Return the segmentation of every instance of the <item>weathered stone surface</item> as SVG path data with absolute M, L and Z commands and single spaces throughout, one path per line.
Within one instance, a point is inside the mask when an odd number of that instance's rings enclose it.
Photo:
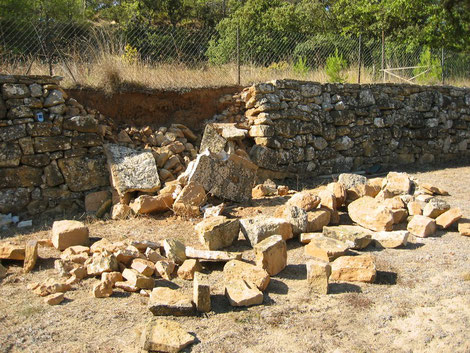
M 222 153 L 218 155 L 208 153 L 199 154 L 195 160 L 190 163 L 184 175 L 189 182 L 194 181 L 202 185 L 206 191 L 217 197 L 238 202 L 245 202 L 251 200 L 251 192 L 257 170 L 257 166 L 248 160 L 233 154 L 229 155 Z
M 319 205 L 321 200 L 319 196 L 314 193 L 310 191 L 305 191 L 297 193 L 291 197 L 287 203 L 287 205 L 297 206 L 298 207 L 308 212 L 314 209 Z
M 345 189 L 350 189 L 356 185 L 365 184 L 367 183 L 367 178 L 364 176 L 356 174 L 345 173 L 341 174 L 340 174 L 338 178 L 338 182 L 344 185 Z
M 113 293 L 113 284 L 109 281 L 100 281 L 94 285 L 92 289 L 92 293 L 95 298 L 103 298 L 110 297 Z
M 428 183 L 420 183 L 419 185 L 420 189 L 424 190 L 425 191 L 431 195 L 438 195 L 445 196 L 449 195 L 449 193 L 443 189 Z
M 341 241 L 345 243 L 349 246 L 354 249 L 362 249 L 366 247 L 370 244 L 372 237 L 372 232 L 365 228 L 359 226 L 341 225 L 339 226 L 329 226 L 323 228 L 323 234 L 327 237 L 333 238 Z
M 409 231 L 395 231 L 387 232 L 376 232 L 372 234 L 372 239 L 374 240 L 375 244 L 381 247 L 386 248 L 396 248 L 402 246 L 406 246 L 409 235 Z
M 44 303 L 45 303 L 52 306 L 60 304 L 65 298 L 64 297 L 64 293 L 55 293 L 49 295 L 44 298 Z
M 461 219 L 459 222 L 458 227 L 459 234 L 465 236 L 470 236 L 470 221 L 466 219 L 464 220 Z
M 306 262 L 307 274 L 307 281 L 310 293 L 321 294 L 328 294 L 329 277 L 331 273 L 331 267 L 329 263 L 324 261 L 316 260 L 310 260 Z
M 196 225 L 195 229 L 199 236 L 199 240 L 204 247 L 209 250 L 217 250 L 231 245 L 238 237 L 240 229 L 240 224 L 238 219 L 228 219 L 223 216 L 218 216 L 206 219 Z
M 96 212 L 101 207 L 104 202 L 111 198 L 111 195 L 109 191 L 97 191 L 99 192 L 94 192 L 90 193 L 85 196 L 85 210 L 88 212 Z
M 451 208 L 436 218 L 436 224 L 441 227 L 445 229 L 449 228 L 450 226 L 456 222 L 461 218 L 462 218 L 462 213 L 460 209 L 458 208 Z
M 52 137 L 36 137 L 33 139 L 34 149 L 36 153 L 41 153 L 58 151 L 67 150 L 71 149 L 71 138 L 64 136 L 54 136 Z
M 327 190 L 328 190 L 334 194 L 336 201 L 336 207 L 340 207 L 345 203 L 347 195 L 346 190 L 346 189 L 343 184 L 338 182 L 334 182 L 327 185 Z
M 327 210 L 321 209 L 317 209 L 307 213 L 308 219 L 307 227 L 306 232 L 310 233 L 315 232 L 322 231 L 323 227 L 328 225 L 330 223 L 331 213 Z
M 54 247 L 60 250 L 64 250 L 70 246 L 79 245 L 88 245 L 89 239 L 89 233 L 88 228 L 81 222 L 72 220 L 54 221 L 52 228 L 52 240 Z
M 118 220 L 127 219 L 132 213 L 132 209 L 127 205 L 121 204 L 117 204 L 113 206 L 111 210 L 111 218 L 114 220 Z
M 284 269 L 287 265 L 287 248 L 285 240 L 279 235 L 274 235 L 265 239 L 254 246 L 255 256 L 256 265 L 266 270 L 270 276 L 276 275 Z
M 202 266 L 201 265 L 197 259 L 187 259 L 178 269 L 177 274 L 179 278 L 186 280 L 193 280 L 196 272 L 200 272 L 202 270 Z
M 233 260 L 241 260 L 242 256 L 242 253 L 236 252 L 215 251 L 205 250 L 201 250 L 195 249 L 191 247 L 186 247 L 185 251 L 187 258 L 197 259 L 201 261 L 214 262 L 227 262 Z
M 145 214 L 162 212 L 170 210 L 174 202 L 172 194 L 163 193 L 156 196 L 145 195 L 141 195 L 130 204 L 130 208 L 137 214 Z
M 241 261 L 237 260 L 233 260 L 228 262 L 224 267 L 224 278 L 226 283 L 233 281 L 233 280 L 242 279 L 252 283 L 259 289 L 262 291 L 266 289 L 270 281 L 270 277 L 267 271 L 254 265 Z
M 177 197 L 173 205 L 173 209 L 176 214 L 182 216 L 192 216 L 196 217 L 200 215 L 199 207 L 206 202 L 206 192 L 201 184 L 194 182 L 189 182 L 182 190 Z
M 24 84 L 9 83 L 5 83 L 2 87 L 2 91 L 3 97 L 5 100 L 12 99 L 25 98 L 30 96 L 30 92 L 28 87 Z
M 196 338 L 184 330 L 180 324 L 174 321 L 164 320 L 154 320 L 149 321 L 144 330 L 141 337 L 140 347 L 145 351 L 153 351 L 173 353 L 177 353 L 191 344 L 195 342 Z
M 318 233 L 312 233 L 316 236 L 312 236 L 308 244 L 304 247 L 304 251 L 306 255 L 312 256 L 327 262 L 333 261 L 335 259 L 346 254 L 350 247 L 345 242 L 332 238 L 323 235 Z
M 60 293 L 64 293 L 71 289 L 71 285 L 57 280 L 53 278 L 49 278 L 43 283 L 34 285 L 31 289 L 32 289 L 34 293 L 42 297 L 44 297 L 51 294 Z
M 225 294 L 229 301 L 232 306 L 249 306 L 262 304 L 264 298 L 262 292 L 252 283 L 246 281 L 242 279 L 236 279 L 225 284 Z
M 295 206 L 286 205 L 282 212 L 282 217 L 288 222 L 292 225 L 292 230 L 294 235 L 299 235 L 307 230 L 308 218 L 307 212 L 300 208 Z
M 144 276 L 145 276 L 149 277 L 153 275 L 155 271 L 155 264 L 152 262 L 148 260 L 139 258 L 137 258 L 133 260 L 131 264 L 131 268 L 135 270 Z
M 139 290 L 139 288 L 126 281 L 119 281 L 114 284 L 115 288 L 121 289 L 127 292 L 138 292 Z
M 26 274 L 27 273 L 33 270 L 36 264 L 38 256 L 38 244 L 36 240 L 31 240 L 26 243 L 25 250 L 25 257 L 24 261 L 23 270 Z
M 336 198 L 335 194 L 329 190 L 325 189 L 326 190 L 321 190 L 318 195 L 320 197 L 321 201 L 321 207 L 330 210 L 334 211 L 337 209 Z
M 110 282 L 113 287 L 117 281 L 118 282 L 123 281 L 123 277 L 121 273 L 119 272 L 103 272 L 101 276 L 101 281 L 104 282 Z
M 160 275 L 163 278 L 167 280 L 171 280 L 176 264 L 172 261 L 168 261 L 170 260 L 162 259 L 164 260 L 157 261 L 155 266 L 156 270 L 156 274 Z
M 418 215 L 422 215 L 422 208 L 420 203 L 416 201 L 412 201 L 407 204 L 407 206 L 408 212 L 410 216 Z
M 423 209 L 423 216 L 429 217 L 432 218 L 436 218 L 445 212 L 450 209 L 450 205 L 445 201 L 441 199 L 436 198 L 432 198 L 425 206 Z
M 58 163 L 60 169 L 70 190 L 76 192 L 81 191 L 85 191 L 109 185 L 108 178 L 108 173 L 105 166 L 105 160 L 103 156 L 97 155 L 98 156 L 75 157 L 74 158 L 60 159 Z
M 332 270 L 330 278 L 332 280 L 340 281 L 373 283 L 376 276 L 376 270 L 375 259 L 369 255 L 362 255 L 358 256 L 344 256 L 337 259 L 330 265 Z
M 145 255 L 148 260 L 153 262 L 154 263 L 158 263 L 156 262 L 166 259 L 161 255 L 159 250 L 154 250 L 150 248 L 147 248 L 146 252 L 145 250 Z
M 7 142 L 17 140 L 21 138 L 26 136 L 26 130 L 24 125 L 20 124 L 21 125 L 14 125 L 0 128 L 0 141 Z
M 421 237 L 426 237 L 435 233 L 436 229 L 436 223 L 434 219 L 421 215 L 415 215 L 408 224 L 407 229 L 410 233 L 416 236 Z
M 369 196 L 365 196 L 352 202 L 348 207 L 349 217 L 355 222 L 361 226 L 376 231 L 388 231 L 392 230 L 393 224 L 393 216 L 390 210 L 381 205 L 379 201 Z
M 126 267 L 122 273 L 122 275 L 131 285 L 141 289 L 153 289 L 155 286 L 155 280 L 152 278 L 141 274 L 137 271 L 133 269 L 127 269 Z
M 197 311 L 202 312 L 209 312 L 211 309 L 211 304 L 210 287 L 209 283 L 208 276 L 203 274 L 199 272 L 196 272 L 194 277 L 193 290 L 193 301 L 195 304 Z
M 155 316 L 191 316 L 196 314 L 195 307 L 190 297 L 178 290 L 173 290 L 166 287 L 157 287 L 152 290 L 149 301 L 148 308 Z
M 268 185 L 262 184 L 257 184 L 252 190 L 252 198 L 256 199 L 257 198 L 261 198 L 265 196 L 268 196 L 273 195 L 277 193 L 277 189 L 272 187 Z
M 163 241 L 163 246 L 165 253 L 166 257 L 170 260 L 175 262 L 176 264 L 181 265 L 186 259 L 185 249 L 185 245 L 178 240 L 176 239 L 168 238 Z
M 151 152 L 139 151 L 122 146 L 113 144 L 105 144 L 104 148 L 112 178 L 112 184 L 119 194 L 123 195 L 128 192 L 136 191 L 153 192 L 159 190 L 161 185 L 155 160 Z
M 409 177 L 406 173 L 389 172 L 383 183 L 383 189 L 395 195 L 400 195 L 409 194 L 411 187 L 411 181 Z
M 84 116 L 75 116 L 64 120 L 63 127 L 64 129 L 87 133 L 93 133 L 98 132 L 98 122 L 93 115 L 88 115 Z
M 402 223 L 406 221 L 408 216 L 408 212 L 407 210 L 403 208 L 404 209 L 392 209 L 391 211 L 393 219 L 393 224 L 398 224 Z
M 25 246 L 23 245 L 19 245 L 7 242 L 2 242 L 4 243 L 0 243 L 0 259 L 13 260 L 24 260 L 25 258 Z
M 374 197 L 379 193 L 375 191 L 377 190 L 376 189 L 367 183 L 365 184 L 359 184 L 351 188 L 347 189 L 347 199 L 346 204 L 356 200 L 365 196 Z
M 0 262 L 0 280 L 6 277 L 7 275 L 7 270 Z
M 251 245 L 253 246 L 263 240 L 273 235 L 281 235 L 284 240 L 292 239 L 293 235 L 292 227 L 291 223 L 282 218 L 278 218 L 262 216 L 256 216 L 258 217 L 247 219 L 240 219 L 240 228 L 245 238 L 249 240 Z
M 118 262 L 115 255 L 106 251 L 99 253 L 94 253 L 92 258 L 91 258 L 89 263 L 87 263 L 87 272 L 89 276 L 96 276 L 101 275 L 105 272 L 114 272 L 118 271 L 119 267 Z
M 27 188 L 7 188 L 5 189 L 0 189 L 0 213 L 7 214 L 11 212 L 20 212 L 24 210 L 30 201 L 30 194 Z
M 21 166 L 16 168 L 4 168 L 0 169 L 0 188 L 28 187 L 34 186 L 38 186 L 42 184 L 42 169 L 25 166 Z
M 207 124 L 205 128 L 203 136 L 201 141 L 200 152 L 202 153 L 207 150 L 212 153 L 218 153 L 224 151 L 227 141 L 224 137 L 221 136 L 213 124 Z
M 14 167 L 19 165 L 21 160 L 22 152 L 19 145 L 15 143 L 0 143 L 0 167 Z

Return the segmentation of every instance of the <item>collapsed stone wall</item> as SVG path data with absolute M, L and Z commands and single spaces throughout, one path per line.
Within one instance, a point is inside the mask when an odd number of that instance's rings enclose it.
M 0 213 L 19 212 L 27 212 L 34 215 L 49 209 L 56 211 L 71 211 L 83 205 L 84 193 L 93 190 L 99 190 L 109 185 L 109 179 L 105 156 L 103 152 L 103 138 L 106 132 L 101 123 L 104 119 L 102 115 L 92 110 L 87 110 L 75 100 L 67 97 L 66 93 L 59 86 L 60 78 L 39 76 L 0 76 Z
M 422 86 L 395 84 L 358 85 L 354 84 L 326 84 L 289 80 L 277 80 L 266 83 L 257 84 L 244 91 L 242 97 L 246 103 L 246 118 L 249 125 L 249 134 L 256 144 L 251 148 L 250 157 L 260 167 L 270 171 L 318 175 L 364 169 L 375 165 L 392 166 L 417 162 L 422 163 L 454 159 L 469 155 L 470 121 L 470 89 L 442 86 Z

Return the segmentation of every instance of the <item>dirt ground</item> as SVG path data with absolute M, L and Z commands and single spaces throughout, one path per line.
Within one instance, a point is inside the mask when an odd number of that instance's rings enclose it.
M 378 274 L 374 284 L 350 283 L 330 283 L 331 294 L 322 296 L 309 295 L 307 290 L 305 261 L 302 245 L 296 239 L 288 242 L 288 267 L 278 275 L 273 277 L 264 295 L 264 305 L 247 308 L 232 308 L 223 294 L 222 264 L 208 264 L 204 270 L 211 273 L 213 311 L 196 317 L 172 318 L 197 337 L 197 343 L 187 348 L 185 352 L 436 352 L 470 352 L 470 238 L 461 236 L 454 229 L 448 232 L 438 231 L 435 236 L 423 239 L 413 238 L 405 248 L 380 250 L 371 246 L 364 251 L 376 255 Z M 140 295 L 116 291 L 111 298 L 93 299 L 90 291 L 96 279 L 85 279 L 66 295 L 66 300 L 60 305 L 51 307 L 25 287 L 31 282 L 57 276 L 52 265 L 60 252 L 40 247 L 37 267 L 31 274 L 22 274 L 21 263 L 5 262 L 9 275 L 0 284 L 0 352 L 138 352 L 138 336 L 143 325 L 152 315 L 146 306 L 148 299 Z M 200 220 L 182 220 L 171 217 L 139 217 L 128 221 L 94 221 L 89 223 L 91 236 L 119 240 L 127 238 L 154 240 L 172 237 L 180 238 L 188 245 L 198 243 L 193 226 Z M 445 165 L 435 169 L 407 170 L 419 181 L 432 183 L 448 190 L 451 196 L 443 197 L 454 207 L 460 207 L 465 217 L 470 217 L 470 166 Z M 277 197 L 254 201 L 251 207 L 234 207 L 230 215 L 244 217 L 258 214 L 273 214 L 277 206 L 288 199 Z M 27 233 L 4 232 L 2 237 L 13 236 L 18 239 L 42 238 L 49 237 L 50 224 L 45 224 Z M 245 250 L 244 259 L 253 260 L 253 254 L 244 239 L 240 241 L 229 250 Z M 172 284 L 159 283 L 191 292 L 192 282 L 175 279 Z M 300 182 L 299 188 L 314 184 L 312 180 Z

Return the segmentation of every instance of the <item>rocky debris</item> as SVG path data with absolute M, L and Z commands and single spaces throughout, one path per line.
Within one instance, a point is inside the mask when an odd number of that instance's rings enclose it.
M 304 210 L 305 211 L 310 211 L 315 209 L 320 204 L 321 200 L 319 196 L 314 193 L 310 191 L 303 191 L 293 195 L 289 200 L 286 205 L 289 206 L 296 206 Z
M 465 219 L 466 220 L 460 220 L 458 224 L 458 231 L 460 234 L 461 235 L 466 236 L 470 236 L 470 223 L 469 221 Z
M 225 283 L 225 294 L 229 301 L 231 305 L 236 307 L 241 306 L 249 306 L 262 304 L 264 297 L 262 292 L 258 289 L 256 285 L 251 282 L 248 282 L 242 279 L 236 279 Z
M 246 202 L 252 199 L 251 192 L 258 167 L 250 161 L 235 154 L 228 155 L 224 153 L 217 154 L 206 152 L 198 155 L 196 159 L 190 163 L 183 176 L 188 182 L 196 182 L 203 186 L 206 191 L 216 197 L 237 202 Z
M 71 289 L 71 285 L 63 282 L 58 281 L 53 278 L 49 278 L 43 283 L 35 283 L 28 287 L 33 290 L 34 293 L 42 297 L 52 294 L 59 293 L 64 293 Z
M 210 287 L 209 283 L 208 276 L 203 274 L 199 272 L 196 272 L 194 277 L 193 288 L 193 301 L 196 307 L 197 311 L 202 312 L 209 312 L 211 309 L 211 304 Z
M 172 194 L 167 193 L 163 193 L 155 196 L 147 195 L 142 195 L 135 199 L 130 205 L 130 207 L 135 214 L 146 214 L 162 212 L 168 211 L 172 208 L 174 201 Z
M 189 182 L 182 190 L 179 194 L 175 201 L 173 205 L 173 209 L 175 213 L 180 216 L 189 217 L 196 217 L 200 215 L 200 208 L 206 201 L 206 193 L 202 185 L 196 182 Z
M 120 204 L 116 204 L 112 206 L 111 213 L 111 218 L 114 220 L 122 220 L 126 219 L 130 217 L 133 211 L 132 210 L 128 205 Z
M 302 233 L 306 232 L 307 228 L 308 220 L 307 212 L 300 208 L 296 206 L 286 205 L 282 212 L 282 218 L 283 218 L 292 225 L 292 230 L 294 235 L 299 235 Z
M 330 279 L 336 281 L 359 282 L 373 283 L 376 276 L 376 270 L 375 259 L 369 255 L 360 255 L 358 256 L 345 256 L 337 258 L 331 265 L 331 274 Z
M 372 236 L 372 232 L 365 228 L 358 226 L 342 225 L 340 226 L 329 226 L 323 228 L 323 235 L 327 237 L 339 240 L 343 242 L 353 249 L 362 249 L 368 246 L 371 242 Z
M 108 191 L 100 191 L 96 192 L 88 193 L 85 197 L 85 208 L 86 212 L 91 213 L 96 213 L 100 208 L 107 200 L 111 199 L 111 193 Z
M 445 196 L 449 195 L 449 193 L 443 189 L 428 183 L 419 183 L 419 189 L 424 191 L 425 192 L 430 195 L 438 195 Z
M 106 250 L 100 253 L 94 253 L 90 259 L 85 262 L 87 268 L 87 272 L 89 276 L 98 276 L 105 272 L 113 272 L 118 271 L 119 267 L 118 265 L 118 261 L 115 255 Z
M 179 278 L 186 280 L 193 280 L 196 272 L 200 272 L 202 271 L 202 267 L 198 260 L 196 259 L 188 259 L 184 261 L 184 262 L 178 269 L 177 274 Z
M 135 258 L 132 262 L 131 267 L 133 269 L 144 276 L 145 276 L 149 277 L 153 275 L 155 271 L 155 264 L 151 261 L 144 259 L 139 258 Z
M 118 289 L 125 290 L 123 291 L 134 293 L 139 291 L 140 289 L 129 282 L 125 281 L 117 281 L 119 282 L 115 282 L 114 287 Z
M 155 160 L 151 152 L 145 151 L 140 151 L 116 144 L 105 144 L 104 149 L 107 159 L 109 168 L 111 173 L 112 183 L 113 187 L 117 190 L 120 195 L 133 191 L 152 192 L 159 191 L 161 184 L 159 177 Z
M 335 197 L 336 201 L 336 207 L 340 207 L 345 204 L 347 196 L 347 190 L 343 184 L 339 182 L 332 182 L 334 183 L 329 183 L 327 186 L 327 190 L 331 192 Z
M 348 212 L 351 219 L 356 223 L 363 227 L 376 231 L 391 231 L 394 223 L 392 212 L 383 206 L 380 202 L 373 198 L 368 196 L 364 196 L 354 201 L 348 205 Z
M 184 244 L 177 240 L 177 239 L 168 238 L 163 241 L 163 247 L 167 258 L 172 261 L 179 265 L 183 264 L 183 263 L 186 259 L 185 248 Z
M 61 292 L 57 293 L 56 293 L 48 295 L 44 298 L 44 303 L 52 306 L 60 304 L 65 298 L 64 297 L 64 293 L 59 293 Z
M 150 319 L 141 335 L 140 347 L 145 351 L 152 351 L 176 353 L 182 350 L 196 341 L 196 338 L 183 329 L 177 321 Z
M 185 251 L 187 258 L 197 259 L 201 261 L 214 262 L 228 262 L 232 260 L 241 260 L 242 256 L 242 253 L 236 252 L 215 251 L 205 250 L 201 250 L 195 249 L 191 247 L 186 247 Z
M 357 174 L 347 173 L 341 173 L 338 178 L 338 182 L 342 184 L 346 190 L 354 187 L 358 185 L 365 184 L 367 183 L 367 179 L 365 176 Z
M 0 262 L 0 279 L 2 279 L 6 277 L 7 275 L 7 270 Z
M 4 243 L 0 243 L 0 259 L 11 260 L 23 260 L 25 259 L 25 255 L 26 249 L 24 245 L 19 245 L 7 242 L 2 242 Z
M 393 224 L 398 224 L 402 223 L 406 221 L 408 216 L 408 211 L 405 209 L 392 209 L 391 211 L 393 220 Z
M 33 270 L 36 264 L 36 263 L 38 256 L 38 244 L 36 240 L 31 240 L 26 243 L 25 250 L 25 257 L 24 261 L 23 270 L 26 274 L 27 273 Z
M 437 217 L 436 220 L 436 224 L 441 227 L 445 229 L 449 228 L 450 226 L 459 220 L 462 216 L 461 210 L 458 208 L 451 208 Z
M 240 220 L 240 229 L 244 235 L 245 239 L 249 240 L 251 245 L 253 246 L 265 239 L 273 235 L 281 235 L 285 241 L 293 237 L 293 228 L 290 222 L 284 219 L 264 216 L 257 216 L 257 217 Z
M 432 198 L 428 202 L 423 209 L 422 215 L 428 217 L 432 218 L 436 218 L 445 212 L 450 209 L 450 205 L 445 201 L 441 199 L 437 198 Z
M 312 256 L 327 262 L 333 261 L 337 258 L 346 254 L 350 247 L 344 242 L 336 239 L 325 236 L 319 233 L 310 233 L 311 235 L 309 243 L 304 247 L 304 251 L 306 255 Z
M 231 245 L 238 237 L 240 230 L 240 223 L 238 219 L 228 219 L 223 216 L 218 216 L 205 219 L 196 225 L 195 229 L 199 236 L 200 243 L 208 250 L 217 250 Z
M 329 263 L 324 261 L 318 260 L 309 260 L 306 262 L 307 274 L 307 282 L 310 293 L 321 294 L 328 294 L 329 278 L 331 274 L 331 267 Z
M 129 284 L 136 287 L 140 289 L 153 289 L 155 286 L 155 280 L 152 278 L 141 274 L 137 271 L 133 269 L 130 269 L 126 268 L 122 273 L 123 278 L 126 279 Z
M 271 196 L 277 194 L 278 189 L 275 185 L 273 186 L 266 184 L 257 184 L 252 190 L 252 198 L 257 199 L 257 198 L 261 198 L 267 196 Z
M 418 237 L 424 238 L 429 236 L 435 233 L 436 229 L 436 222 L 434 219 L 421 215 L 414 215 L 408 224 L 407 229 L 410 233 Z
M 103 272 L 101 276 L 101 281 L 104 282 L 109 282 L 114 287 L 116 282 L 120 282 L 124 280 L 124 279 L 121 273 L 119 272 Z
M 270 281 L 270 277 L 268 272 L 262 268 L 256 266 L 242 261 L 237 260 L 233 260 L 226 263 L 223 270 L 224 275 L 225 283 L 233 282 L 235 280 L 241 279 L 254 284 L 258 289 L 262 291 L 266 289 Z
M 171 280 L 172 276 L 173 273 L 176 267 L 176 264 L 172 261 L 165 260 L 161 260 L 156 263 L 156 273 L 158 274 L 163 278 L 167 280 Z
M 285 240 L 279 235 L 274 235 L 265 239 L 259 243 L 254 246 L 255 256 L 256 260 L 256 265 L 266 270 L 270 276 L 275 276 L 284 269 L 287 265 L 287 248 Z
M 204 219 L 208 219 L 207 218 L 220 216 L 225 209 L 225 203 L 221 203 L 220 205 L 214 206 L 208 205 L 208 207 L 203 207 L 204 213 Z
M 88 228 L 81 222 L 72 220 L 54 221 L 52 228 L 52 242 L 55 248 L 59 250 L 64 250 L 69 247 L 75 245 L 88 245 L 89 241 L 89 233 Z
M 409 194 L 412 184 L 412 182 L 408 175 L 405 173 L 390 172 L 384 180 L 382 187 L 383 190 L 390 193 L 394 195 L 402 195 Z
M 402 246 L 406 246 L 408 241 L 409 233 L 408 231 L 394 231 L 388 232 L 382 231 L 384 232 L 375 232 L 372 234 L 372 238 L 376 245 L 377 246 L 385 248 L 396 248 Z
M 329 210 L 335 211 L 337 210 L 336 197 L 334 193 L 326 189 L 319 191 L 318 196 L 320 197 L 321 201 L 321 207 L 322 207 Z
M 277 193 L 279 196 L 283 196 L 288 195 L 289 191 L 289 187 L 284 185 L 279 185 L 277 188 Z
M 156 263 L 161 260 L 165 259 L 160 253 L 159 251 L 151 249 L 152 248 L 147 248 L 145 251 L 145 255 L 147 259 L 155 264 Z
M 93 296 L 96 298 L 103 298 L 110 297 L 113 293 L 113 286 L 114 284 L 110 281 L 102 280 L 94 285 L 92 291 Z
M 156 316 L 191 316 L 196 314 L 195 306 L 190 297 L 178 290 L 174 290 L 166 287 L 158 287 L 153 289 L 150 295 L 148 306 L 149 310 Z
M 330 222 L 331 216 L 331 212 L 327 210 L 323 209 L 314 209 L 316 210 L 309 211 L 307 214 L 308 219 L 307 220 L 307 227 L 306 232 L 310 233 L 315 232 L 322 231 L 323 227 L 328 225 Z
M 407 204 L 408 214 L 411 216 L 418 215 L 422 215 L 423 210 L 422 209 L 421 204 L 417 201 L 412 201 Z

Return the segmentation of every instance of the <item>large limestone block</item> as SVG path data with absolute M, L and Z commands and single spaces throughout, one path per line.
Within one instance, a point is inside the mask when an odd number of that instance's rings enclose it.
M 231 305 L 236 307 L 241 306 L 249 306 L 262 304 L 264 298 L 262 293 L 253 283 L 242 280 L 244 279 L 239 279 L 226 283 L 225 288 L 225 294 L 229 301 Z
M 58 165 L 68 187 L 74 192 L 85 191 L 109 185 L 109 181 L 108 172 L 105 165 L 105 160 L 104 156 L 99 155 L 93 156 L 66 158 L 58 160 Z
M 193 301 L 196 307 L 197 311 L 202 312 L 209 312 L 211 309 L 211 303 L 210 288 L 208 276 L 198 272 L 195 275 L 193 285 Z
M 458 230 L 460 234 L 461 235 L 466 236 L 470 236 L 470 220 L 469 222 L 466 218 L 465 220 L 461 219 L 458 225 Z
M 227 262 L 223 269 L 225 282 L 228 283 L 238 279 L 242 279 L 246 281 L 254 284 L 258 289 L 262 291 L 266 289 L 270 281 L 270 277 L 268 272 L 262 268 L 256 266 L 242 261 L 236 260 L 231 261 Z
M 191 247 L 186 247 L 185 252 L 187 258 L 197 259 L 201 261 L 212 262 L 227 262 L 233 260 L 241 260 L 242 256 L 242 253 L 236 252 L 217 251 L 203 250 L 195 249 Z
M 54 221 L 52 228 L 52 242 L 54 247 L 62 251 L 71 246 L 78 245 L 88 245 L 89 239 L 89 234 L 88 227 L 81 222 L 73 220 Z
M 177 353 L 191 344 L 195 342 L 196 338 L 183 329 L 181 325 L 175 321 L 151 319 L 147 324 L 144 331 L 142 333 L 140 345 L 143 350 L 148 351 L 153 351 L 173 353 Z
M 329 210 L 321 209 L 317 209 L 307 213 L 308 218 L 308 222 L 306 232 L 310 233 L 315 232 L 322 231 L 323 227 L 328 225 L 330 222 L 331 217 L 331 213 Z
M 408 174 L 404 173 L 390 172 L 384 180 L 382 185 L 382 189 L 391 193 L 395 195 L 402 195 L 409 194 L 411 187 L 412 183 L 410 178 L 409 178 Z
M 298 207 L 306 211 L 310 211 L 314 209 L 319 205 L 321 200 L 319 196 L 310 191 L 304 191 L 295 194 L 291 197 L 287 203 L 287 205 L 297 206 Z
M 194 182 L 189 182 L 182 190 L 179 194 L 175 200 L 173 207 L 174 212 L 178 215 L 183 216 L 192 217 L 190 216 L 196 217 L 200 215 L 199 207 L 206 202 L 206 192 L 201 184 Z
M 375 259 L 369 255 L 362 255 L 358 256 L 344 256 L 337 259 L 331 264 L 332 271 L 329 279 L 338 281 L 359 282 L 373 283 L 376 276 L 376 270 Z
M 347 195 L 347 191 L 343 184 L 338 182 L 334 182 L 327 185 L 327 190 L 328 190 L 333 193 L 336 199 L 336 207 L 340 207 L 345 203 Z
M 197 259 L 188 259 L 184 261 L 184 262 L 178 269 L 177 274 L 179 278 L 186 280 L 193 280 L 195 276 L 195 273 L 202 271 L 202 267 L 200 263 Z
M 409 235 L 409 231 L 394 231 L 388 232 L 382 231 L 384 232 L 374 232 L 372 235 L 372 239 L 374 240 L 375 244 L 381 247 L 386 248 L 396 248 L 402 246 L 406 246 Z
M 127 268 L 122 272 L 122 276 L 132 285 L 138 288 L 143 289 L 153 289 L 155 286 L 155 281 L 153 278 L 145 276 L 141 274 L 137 271 L 133 269 L 129 269 Z
M 167 258 L 172 261 L 179 265 L 183 264 L 186 259 L 185 249 L 185 245 L 178 240 L 172 238 L 168 238 L 163 241 L 163 247 Z
M 422 208 L 420 202 L 416 201 L 412 201 L 407 204 L 407 206 L 408 212 L 410 216 L 418 215 L 422 215 Z
M 445 212 L 450 209 L 450 205 L 445 201 L 441 199 L 437 198 L 432 198 L 425 206 L 422 213 L 423 215 L 424 216 L 432 218 L 436 218 Z
M 391 231 L 393 226 L 393 216 L 391 211 L 383 206 L 379 201 L 369 196 L 365 196 L 354 201 L 348 206 L 349 217 L 356 223 L 363 227 L 376 231 Z
M 204 220 L 196 225 L 195 229 L 199 236 L 199 239 L 202 245 L 208 250 L 217 250 L 231 245 L 238 237 L 240 229 L 240 224 L 238 219 L 228 219 L 223 216 L 215 216 Z
M 442 214 L 436 218 L 436 224 L 441 227 L 445 229 L 449 228 L 450 226 L 459 220 L 462 216 L 461 210 L 458 208 L 452 208 Z
M 249 240 L 251 245 L 253 246 L 265 239 L 273 235 L 277 234 L 282 236 L 284 240 L 292 239 L 293 235 L 292 227 L 291 223 L 284 219 L 264 216 L 258 216 L 253 218 L 240 220 L 240 228 L 245 238 Z
M 139 214 L 148 214 L 153 213 L 164 212 L 170 210 L 174 202 L 173 195 L 168 193 L 164 193 L 155 196 L 147 195 L 142 195 L 135 199 L 130 205 L 130 207 L 134 213 Z
M 148 307 L 151 312 L 156 316 L 191 316 L 196 314 L 195 307 L 190 296 L 187 295 L 178 290 L 174 290 L 166 287 L 158 287 L 153 289 L 150 295 Z
M 372 232 L 367 229 L 359 226 L 342 225 L 340 226 L 329 226 L 323 228 L 323 235 L 327 237 L 333 238 L 339 240 L 343 242 L 349 246 L 354 249 L 362 249 L 366 247 L 370 244 L 372 236 Z
M 196 159 L 189 164 L 184 176 L 189 182 L 194 181 L 202 185 L 206 191 L 217 197 L 237 202 L 245 202 L 251 200 L 251 193 L 257 170 L 257 166 L 248 160 L 234 154 L 228 155 L 225 153 L 216 154 L 205 152 L 198 155 Z
M 105 144 L 104 148 L 112 178 L 112 183 L 114 187 L 120 195 L 124 195 L 125 193 L 134 191 L 153 192 L 158 191 L 161 185 L 155 160 L 152 153 L 147 151 L 139 151 L 119 145 L 111 144 Z
M 364 184 L 368 183 L 367 182 L 367 178 L 364 176 L 356 174 L 346 173 L 344 173 L 339 175 L 338 182 L 344 185 L 345 189 L 350 189 L 357 185 Z
M 91 258 L 85 263 L 87 266 L 87 272 L 89 276 L 96 276 L 101 275 L 105 272 L 114 272 L 118 271 L 119 267 L 118 262 L 115 255 L 107 251 L 104 251 L 100 253 L 94 253 L 92 258 Z
M 317 233 L 313 233 L 317 236 L 312 237 L 309 243 L 304 248 L 304 254 L 315 257 L 327 262 L 332 261 L 341 256 L 345 255 L 350 247 L 344 242 L 336 239 L 327 237 Z
M 255 255 L 256 259 L 256 265 L 266 270 L 270 276 L 276 275 L 284 269 L 287 265 L 287 248 L 285 240 L 279 235 L 274 235 L 265 239 L 259 243 L 254 246 Z
M 0 243 L 0 259 L 11 260 L 24 260 L 25 258 L 25 254 L 26 250 L 24 245 L 19 245 L 6 242 L 7 243 Z
M 227 143 L 227 139 L 221 136 L 213 124 L 207 124 L 205 128 L 203 136 L 201 141 L 200 152 L 202 153 L 208 151 L 212 153 L 218 153 L 224 151 L 225 147 Z
M 321 294 L 328 294 L 329 278 L 331 274 L 331 267 L 329 263 L 324 261 L 316 260 L 310 260 L 306 262 L 307 274 L 307 281 L 310 293 Z
M 308 216 L 306 211 L 296 206 L 286 205 L 282 212 L 282 218 L 283 218 L 292 225 L 292 230 L 294 235 L 298 235 L 304 232 L 306 232 L 307 228 L 308 220 Z
M 336 197 L 334 193 L 332 191 L 325 189 L 326 190 L 321 190 L 318 195 L 320 197 L 321 201 L 321 207 L 325 208 L 329 210 L 336 211 L 337 207 L 336 201 Z
M 31 240 L 26 243 L 25 250 L 25 258 L 23 268 L 23 272 L 27 273 L 33 270 L 37 261 L 38 255 L 38 242 L 35 240 Z
M 436 222 L 434 219 L 421 215 L 415 215 L 408 224 L 407 229 L 410 233 L 416 236 L 424 238 L 435 233 L 436 229 Z

